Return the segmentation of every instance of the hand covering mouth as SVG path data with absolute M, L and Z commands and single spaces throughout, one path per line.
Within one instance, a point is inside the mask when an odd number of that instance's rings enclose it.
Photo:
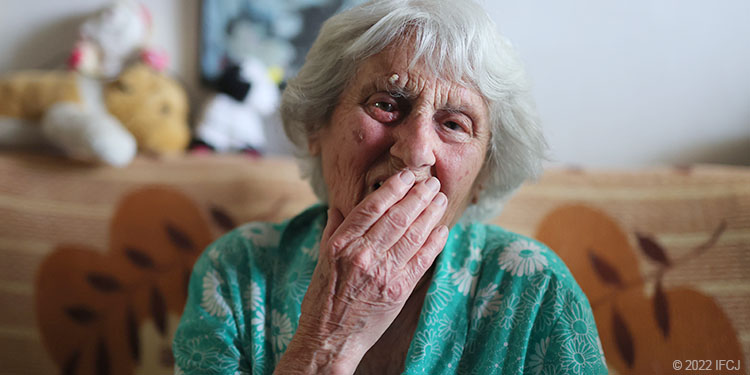
M 368 184 L 367 192 L 368 194 L 373 192 L 378 189 L 384 184 L 386 180 L 392 176 L 401 172 L 401 170 L 395 172 L 387 174 L 379 174 L 374 178 L 368 180 L 372 181 Z M 412 171 L 415 175 L 415 185 L 420 182 L 429 179 L 431 175 L 429 171 L 421 172 L 416 171 Z

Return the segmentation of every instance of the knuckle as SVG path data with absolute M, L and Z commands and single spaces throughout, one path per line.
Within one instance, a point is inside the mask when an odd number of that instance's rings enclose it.
M 362 270 L 368 270 L 370 267 L 370 259 L 369 252 L 363 251 L 354 255 L 351 259 L 351 265 L 356 268 Z
M 389 285 L 385 288 L 385 295 L 389 300 L 396 301 L 400 301 L 404 299 L 404 295 L 408 293 L 407 287 L 406 289 L 402 282 L 396 282 L 398 283 L 393 283 Z
M 334 236 L 336 237 L 332 237 L 329 241 L 329 246 L 330 248 L 332 253 L 338 253 L 347 247 L 348 243 L 347 239 L 343 237 L 339 236 Z
M 377 215 L 384 211 L 385 211 L 385 201 L 378 199 L 370 199 L 363 202 L 362 209 L 363 214 L 369 216 Z
M 421 245 L 424 241 L 425 237 L 421 230 L 410 230 L 404 235 L 404 239 L 407 245 L 412 247 Z
M 404 211 L 400 210 L 391 210 L 386 214 L 386 219 L 391 226 L 399 228 L 406 227 L 409 223 L 409 217 Z

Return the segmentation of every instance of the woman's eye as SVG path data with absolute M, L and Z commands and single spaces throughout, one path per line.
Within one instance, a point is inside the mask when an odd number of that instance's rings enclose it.
M 379 109 L 386 112 L 393 112 L 395 108 L 393 104 L 387 102 L 383 102 L 382 101 L 374 103 L 374 106 Z
M 376 98 L 372 98 L 365 107 L 370 116 L 374 119 L 383 123 L 391 123 L 400 119 L 403 114 L 403 107 L 394 99 L 384 95 L 380 96 Z
M 449 129 L 452 130 L 460 130 L 463 128 L 456 122 L 452 121 L 448 121 L 443 124 Z

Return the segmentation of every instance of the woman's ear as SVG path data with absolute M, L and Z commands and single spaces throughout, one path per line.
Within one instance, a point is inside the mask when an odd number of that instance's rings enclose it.
M 477 204 L 481 195 L 481 194 L 484 189 L 487 182 L 487 177 L 486 166 L 480 170 L 479 174 L 474 182 L 471 192 L 471 199 L 470 201 L 472 205 Z
M 475 185 L 475 186 L 472 193 L 471 203 L 472 205 L 476 205 L 478 203 L 479 197 L 483 189 L 483 183 L 479 183 Z
M 308 151 L 311 156 L 317 156 L 319 155 L 321 151 L 321 147 L 319 139 L 318 134 L 315 134 L 308 137 L 308 141 L 307 143 L 308 147 Z

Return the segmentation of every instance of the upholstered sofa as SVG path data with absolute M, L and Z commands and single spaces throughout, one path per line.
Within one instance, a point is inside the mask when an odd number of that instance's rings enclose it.
M 220 155 L 196 155 L 160 160 L 140 157 L 127 168 L 92 167 L 41 154 L 1 152 L 0 163 L 0 374 L 172 374 L 171 340 L 185 300 L 186 279 L 197 256 L 207 244 L 239 223 L 253 220 L 280 221 L 293 215 L 316 201 L 292 160 Z M 611 372 L 622 374 L 675 374 L 675 361 L 710 360 L 714 368 L 722 362 L 725 370 L 710 373 L 747 373 L 750 345 L 750 167 L 700 166 L 617 171 L 562 168 L 548 170 L 538 183 L 525 185 L 493 222 L 544 241 L 564 259 L 591 301 Z

